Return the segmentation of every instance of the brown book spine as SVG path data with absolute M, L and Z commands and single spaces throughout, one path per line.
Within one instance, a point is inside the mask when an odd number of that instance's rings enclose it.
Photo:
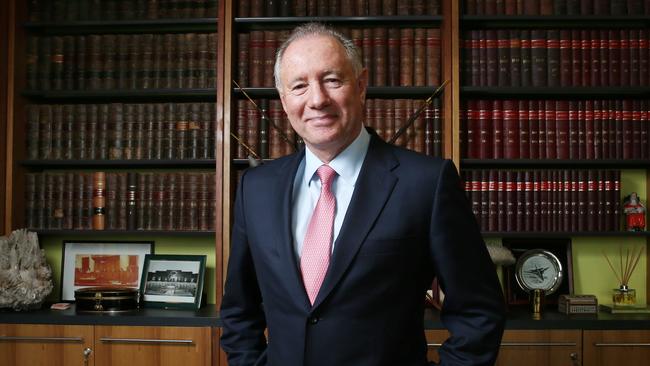
M 187 104 L 183 103 L 177 104 L 176 112 L 174 116 L 174 125 L 175 127 L 173 133 L 173 148 L 172 159 L 186 159 L 186 157 L 189 145 L 188 136 L 189 126 Z
M 106 177 L 104 172 L 94 172 L 92 175 L 92 182 L 93 187 L 92 202 L 93 211 L 92 218 L 92 230 L 105 230 L 105 203 L 106 203 L 105 199 Z
M 188 144 L 185 157 L 187 159 L 195 160 L 199 158 L 199 150 L 201 149 L 199 137 L 200 132 L 201 128 L 200 123 L 200 114 L 199 110 L 200 106 L 196 102 L 188 105 L 189 109 L 188 114 L 188 129 L 187 134 Z
M 249 39 L 249 76 L 250 86 L 262 86 L 263 84 L 264 56 L 264 31 L 251 31 Z
M 623 136 L 622 147 L 622 159 L 633 159 L 633 126 L 635 123 L 633 119 L 633 105 L 631 100 L 627 99 L 622 101 L 622 105 L 623 109 L 622 114 L 622 132 Z
M 418 86 L 426 86 L 426 62 L 432 62 L 432 60 L 426 60 L 426 31 L 423 27 L 414 29 L 413 48 L 413 85 Z M 381 71 L 376 63 L 375 67 L 378 73 Z M 377 62 L 381 56 L 375 55 Z
M 414 42 L 414 29 L 410 28 L 405 28 L 400 30 L 400 86 L 413 86 L 414 70 L 414 66 L 413 62 L 414 58 L 413 46 Z
M 540 15 L 552 15 L 553 13 L 553 9 L 554 1 L 552 0 L 540 0 Z
M 259 154 L 261 158 L 265 159 L 269 157 L 269 133 L 270 123 L 268 119 L 269 103 L 268 99 L 262 99 L 259 104 L 260 108 L 259 121 L 257 121 L 259 128 L 258 136 L 259 140 Z
M 97 148 L 97 154 L 96 158 L 100 160 L 104 160 L 108 159 L 108 144 L 109 136 L 108 132 L 109 128 L 109 123 L 111 112 L 109 104 L 100 104 L 98 111 L 99 112 L 98 116 L 97 133 L 98 133 L 97 140 L 98 145 Z
M 373 45 L 374 41 L 373 36 L 373 32 L 372 28 L 365 28 L 361 30 L 362 38 L 361 36 L 362 46 L 362 57 L 363 65 L 367 68 L 368 72 L 368 82 L 370 86 L 374 81 L 375 76 L 374 59 L 373 55 L 374 47 Z
M 116 173 L 106 173 L 106 184 L 104 192 L 106 206 L 105 207 L 105 228 L 109 230 L 113 230 L 118 229 L 118 198 L 118 194 L 117 190 L 118 186 L 117 181 L 117 177 Z
M 27 159 L 33 160 L 39 158 L 39 117 L 40 115 L 39 110 L 39 106 L 34 104 L 28 104 L 26 108 L 26 114 L 27 118 L 26 125 L 27 131 L 26 136 L 27 150 Z
M 273 68 L 275 61 L 275 54 L 278 42 L 278 35 L 276 31 L 264 31 L 263 61 L 262 86 L 267 87 L 274 87 L 273 72 Z
M 387 82 L 388 86 L 400 86 L 400 28 L 388 28 L 387 53 L 387 58 L 388 62 L 387 67 Z
M 374 86 L 386 86 L 388 73 L 387 64 L 387 52 L 388 48 L 387 45 L 388 39 L 387 28 L 380 27 L 372 29 L 373 38 L 372 45 L 373 43 L 374 65 Z M 424 58 L 419 61 L 424 63 Z M 424 52 L 424 47 L 422 47 L 422 52 Z
M 426 54 L 425 58 L 426 76 L 426 85 L 440 85 L 440 75 L 441 51 L 440 28 L 426 28 Z
M 247 139 L 246 132 L 247 134 L 247 101 L 240 98 L 237 102 L 236 134 L 237 138 L 241 141 L 245 142 Z M 236 148 L 236 153 L 235 157 L 242 159 L 246 157 L 247 153 L 243 145 L 239 142 L 233 138 L 233 143 Z
M 62 158 L 63 134 L 63 109 L 61 105 L 52 105 L 53 114 L 51 138 L 52 143 L 51 148 L 50 158 L 58 160 Z

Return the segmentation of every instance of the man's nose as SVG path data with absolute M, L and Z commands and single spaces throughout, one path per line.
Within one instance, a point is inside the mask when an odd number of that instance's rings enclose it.
M 329 104 L 330 98 L 327 90 L 322 83 L 313 83 L 310 87 L 309 93 L 308 104 L 309 107 L 315 109 L 319 109 Z

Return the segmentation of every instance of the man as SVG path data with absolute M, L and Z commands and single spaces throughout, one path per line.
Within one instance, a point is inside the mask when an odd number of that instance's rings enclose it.
M 363 128 L 363 115 L 368 75 L 352 42 L 322 25 L 308 24 L 297 28 L 278 51 L 275 68 L 276 86 L 288 118 L 307 146 L 303 151 L 247 171 L 242 178 L 237 192 L 230 259 L 221 312 L 223 327 L 222 345 L 231 366 L 252 365 L 294 366 L 427 366 L 423 321 L 424 297 L 433 277 L 437 275 L 446 293 L 441 319 L 452 335 L 439 350 L 442 365 L 493 365 L 504 324 L 503 296 L 496 275 L 452 162 L 431 158 L 383 142 L 376 134 Z M 264 334 L 268 327 L 268 343 Z

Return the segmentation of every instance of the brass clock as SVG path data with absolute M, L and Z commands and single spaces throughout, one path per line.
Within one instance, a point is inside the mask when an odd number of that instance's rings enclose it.
M 563 275 L 563 270 L 561 262 L 554 254 L 547 250 L 541 249 L 530 249 L 522 254 L 518 259 L 516 263 L 515 278 L 518 284 L 524 291 L 529 292 L 536 289 L 540 289 L 544 291 L 545 295 L 549 295 L 558 290 L 562 283 Z

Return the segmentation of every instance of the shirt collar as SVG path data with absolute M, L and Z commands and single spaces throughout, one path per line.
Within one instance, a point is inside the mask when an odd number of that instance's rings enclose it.
M 367 152 L 370 140 L 370 134 L 362 127 L 360 132 L 356 139 L 332 160 L 328 165 L 335 170 L 344 183 L 354 186 Z M 304 184 L 308 186 L 315 175 L 316 171 L 323 163 L 307 146 L 305 149 L 305 166 L 303 180 Z

